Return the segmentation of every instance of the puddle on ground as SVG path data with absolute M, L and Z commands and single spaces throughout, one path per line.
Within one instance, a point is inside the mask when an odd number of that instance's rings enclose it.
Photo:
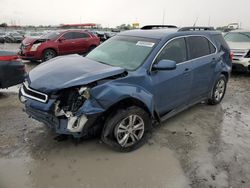
M 22 157 L 7 159 L 0 159 L 0 187 L 9 188 L 17 187 L 20 188 L 27 188 L 32 187 L 36 188 L 71 187 L 82 187 L 93 188 L 97 187 L 108 188 L 126 187 L 131 188 L 162 188 L 178 188 L 189 187 L 188 182 L 182 170 L 178 161 L 171 150 L 155 145 L 147 145 L 134 152 L 128 153 L 121 153 L 115 152 L 106 147 L 102 144 L 99 144 L 94 141 L 89 141 L 79 145 L 66 143 L 66 147 L 60 147 L 54 150 L 47 151 L 45 158 L 33 159 L 29 157 Z

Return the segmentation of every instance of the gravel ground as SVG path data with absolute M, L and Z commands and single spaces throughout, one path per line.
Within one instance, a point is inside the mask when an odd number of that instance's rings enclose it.
M 33 188 L 82 187 L 91 188 L 100 187 L 104 188 L 121 187 L 136 188 L 140 187 L 157 188 L 250 188 L 250 182 L 250 75 L 234 74 L 229 81 L 227 92 L 222 103 L 216 106 L 209 106 L 205 104 L 199 104 L 168 120 L 154 130 L 153 136 L 146 145 L 136 151 L 129 153 L 118 153 L 109 149 L 96 138 L 76 143 L 71 139 L 61 142 L 54 141 L 55 134 L 38 122 L 29 118 L 22 110 L 23 106 L 19 101 L 16 92 L 18 87 L 14 87 L 9 90 L 0 90 L 0 188 L 11 188 L 15 187 L 24 188 L 35 187 Z M 37 64 L 26 62 L 27 69 L 33 68 Z

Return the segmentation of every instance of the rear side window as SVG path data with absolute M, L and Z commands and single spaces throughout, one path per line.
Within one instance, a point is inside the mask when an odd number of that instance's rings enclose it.
M 90 36 L 86 33 L 78 32 L 74 32 L 73 35 L 74 39 L 85 38 L 89 38 Z
M 188 43 L 190 59 L 193 59 L 205 56 L 215 52 L 216 50 L 214 46 L 204 37 L 200 36 L 190 36 L 192 37 L 187 37 L 187 43 Z
M 185 61 L 187 60 L 187 56 L 186 43 L 184 38 L 178 38 L 173 40 L 166 45 L 157 58 L 156 64 L 157 63 L 161 60 L 165 59 L 166 60 L 172 60 L 176 62 L 176 63 L 180 63 Z

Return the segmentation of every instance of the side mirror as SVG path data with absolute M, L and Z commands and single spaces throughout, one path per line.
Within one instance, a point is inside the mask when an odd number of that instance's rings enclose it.
M 66 40 L 63 36 L 59 38 L 58 41 L 61 42 L 65 41 Z
M 153 70 L 172 70 L 176 69 L 176 62 L 171 60 L 163 60 L 165 59 L 161 60 L 156 64 L 153 65 Z

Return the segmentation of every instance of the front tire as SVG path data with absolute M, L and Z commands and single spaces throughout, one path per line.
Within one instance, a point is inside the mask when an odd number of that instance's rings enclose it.
M 56 57 L 57 54 L 56 54 L 55 50 L 51 49 L 46 49 L 43 53 L 42 61 L 45 62 L 43 61 L 47 61 L 55 57 Z
M 113 149 L 122 152 L 129 152 L 134 150 L 142 146 L 147 140 L 151 133 L 152 129 L 152 122 L 147 112 L 141 108 L 134 106 L 124 109 L 119 109 L 116 113 L 111 115 L 106 121 L 103 129 L 102 136 L 102 141 Z
M 224 75 L 220 75 L 219 79 L 216 81 L 214 86 L 213 89 L 212 97 L 209 99 L 208 100 L 208 104 L 213 105 L 219 104 L 221 102 L 224 97 L 226 90 L 227 84 L 227 80 L 225 76 Z

